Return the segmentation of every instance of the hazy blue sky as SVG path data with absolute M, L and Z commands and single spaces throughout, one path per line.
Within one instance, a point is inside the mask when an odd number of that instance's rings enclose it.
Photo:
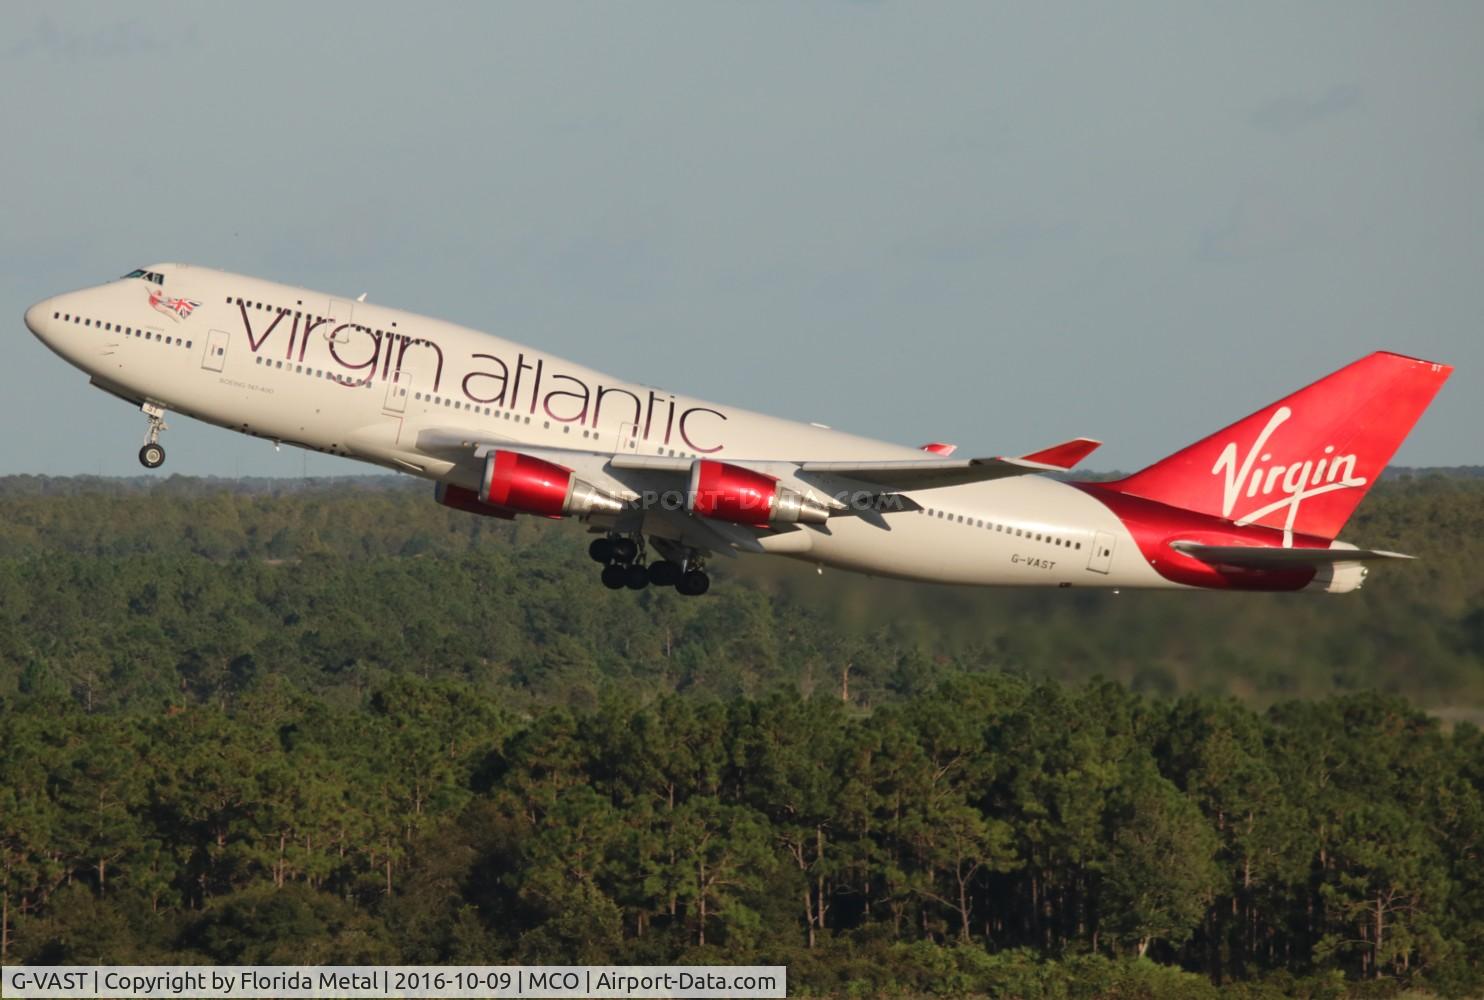
M 29 335 L 20 319 L 28 303 L 159 260 L 188 260 L 392 304 L 498 332 L 626 377 L 911 444 L 946 439 L 977 453 L 1018 452 L 1084 433 L 1107 441 L 1095 468 L 1135 468 L 1378 346 L 1453 363 L 1460 369 L 1397 459 L 1406 465 L 1484 463 L 1484 3 L 1298 4 L 789 3 L 632 5 L 8 4 L 0 35 L 1 314 L 9 316 L 0 472 L 135 473 L 144 418 L 94 388 Z M 166 438 L 169 473 L 299 474 L 301 455 L 178 418 Z M 313 455 L 310 474 L 352 470 L 348 464 Z

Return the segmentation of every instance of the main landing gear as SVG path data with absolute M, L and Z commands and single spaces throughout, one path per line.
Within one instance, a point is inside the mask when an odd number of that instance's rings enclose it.
M 164 448 L 158 443 L 159 435 L 168 428 L 163 419 L 165 411 L 163 407 L 147 402 L 140 406 L 148 419 L 148 426 L 145 445 L 139 450 L 139 459 L 142 465 L 150 469 L 158 468 L 165 460 L 166 454 Z
M 662 558 L 646 564 L 643 536 L 610 535 L 593 540 L 589 547 L 589 555 L 594 561 L 605 564 L 601 576 L 603 584 L 610 590 L 630 589 L 639 591 L 652 584 L 658 587 L 673 587 L 683 596 L 700 596 L 709 589 L 709 579 L 698 554 L 686 559 L 684 563 Z

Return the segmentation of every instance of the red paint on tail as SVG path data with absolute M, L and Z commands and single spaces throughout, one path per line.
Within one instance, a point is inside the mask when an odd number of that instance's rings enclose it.
M 1450 366 L 1377 351 L 1121 481 L 1100 484 L 1103 489 L 1218 518 L 1240 527 L 1252 525 L 1282 530 L 1290 540 L 1297 534 L 1333 540 L 1452 371 Z

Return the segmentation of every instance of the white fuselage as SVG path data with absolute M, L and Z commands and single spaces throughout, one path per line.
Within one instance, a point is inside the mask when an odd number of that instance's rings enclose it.
M 709 402 L 617 379 L 494 335 L 387 307 L 190 265 L 159 264 L 144 277 L 124 279 L 45 300 L 27 313 L 27 325 L 54 351 L 109 391 L 134 402 L 152 404 L 233 430 L 473 488 L 478 486 L 478 464 L 427 442 L 459 437 L 517 448 L 570 449 L 572 466 L 590 481 L 642 492 L 644 475 L 613 470 L 605 460 L 616 454 L 749 462 L 922 459 L 922 451 Z M 924 509 L 872 517 L 838 516 L 825 525 L 760 536 L 762 550 L 865 573 L 960 584 L 1179 587 L 1152 570 L 1117 515 L 1085 491 L 1036 474 L 988 482 L 914 491 L 910 497 Z M 645 520 L 644 531 L 689 543 L 684 513 Z

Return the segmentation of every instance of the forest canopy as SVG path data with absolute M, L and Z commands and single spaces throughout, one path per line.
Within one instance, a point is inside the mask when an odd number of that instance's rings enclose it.
M 0 949 L 9 962 L 750 962 L 789 965 L 793 992 L 1200 996 L 1218 982 L 1276 995 L 1337 996 L 1391 984 L 1459 994 L 1484 986 L 1484 736 L 1468 721 L 1484 703 L 1484 595 L 1477 570 L 1484 480 L 1433 473 L 1383 481 L 1345 534 L 1367 545 L 1418 553 L 1421 563 L 1383 568 L 1354 596 L 972 591 L 871 580 L 774 562 L 716 561 L 710 596 L 604 591 L 577 525 L 483 519 L 441 508 L 404 481 L 0 480 Z
M 611 685 L 633 695 L 678 691 L 717 697 L 761 693 L 782 682 L 804 691 L 847 689 L 848 700 L 869 707 L 924 691 L 946 672 L 1008 671 L 1071 681 L 1103 675 L 1148 693 L 1220 692 L 1260 705 L 1280 698 L 1371 690 L 1400 694 L 1453 719 L 1484 714 L 1484 477 L 1431 474 L 1387 479 L 1376 486 L 1344 534 L 1366 545 L 1416 554 L 1417 563 L 1379 565 L 1361 592 L 1350 595 L 1071 591 L 957 588 L 878 580 L 774 558 L 712 559 L 717 593 L 690 603 L 659 591 L 609 593 L 598 584 L 581 525 L 528 518 L 505 522 L 439 507 L 426 484 L 406 478 L 244 481 L 0 477 L 0 695 L 45 688 L 69 690 L 98 707 L 158 706 L 173 698 L 228 698 L 266 670 L 324 695 L 355 697 L 386 676 L 458 679 L 522 705 L 589 705 Z

